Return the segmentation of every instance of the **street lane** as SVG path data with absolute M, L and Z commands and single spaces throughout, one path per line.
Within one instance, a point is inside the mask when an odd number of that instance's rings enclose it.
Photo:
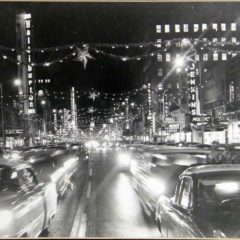
M 69 237 L 71 232 L 74 220 L 82 193 L 83 192 L 84 184 L 86 184 L 87 178 L 87 164 L 86 162 L 82 164 L 79 164 L 77 171 L 72 179 L 73 187 L 74 185 L 73 190 L 68 189 L 63 197 L 60 199 L 57 213 L 55 217 L 53 219 L 50 225 L 49 233 L 48 237 Z
M 51 221 L 48 235 L 42 235 L 42 237 L 69 237 L 72 229 L 73 223 L 77 209 L 79 205 L 79 201 L 82 195 L 84 186 L 86 184 L 88 176 L 88 163 L 81 158 L 80 158 L 77 165 L 77 169 L 75 173 L 71 179 L 71 183 L 73 184 L 73 189 L 68 188 L 65 192 L 64 195 L 59 198 L 59 203 L 57 212 L 55 216 Z M 52 178 L 50 176 L 60 168 L 62 164 L 63 164 L 70 159 L 77 156 L 74 154 L 70 154 L 66 153 L 59 156 L 52 158 L 50 158 L 46 161 L 35 164 L 33 164 L 33 167 L 37 173 L 40 181 L 48 181 Z
M 91 152 L 90 156 L 90 160 L 92 163 L 91 196 L 88 202 L 87 209 L 87 222 L 86 237 L 147 237 L 151 238 L 156 237 L 160 237 L 160 235 L 155 224 L 151 220 L 144 217 L 138 197 L 132 186 L 128 172 L 122 170 L 118 163 L 116 158 L 117 154 L 117 150 L 110 150 L 108 151 Z

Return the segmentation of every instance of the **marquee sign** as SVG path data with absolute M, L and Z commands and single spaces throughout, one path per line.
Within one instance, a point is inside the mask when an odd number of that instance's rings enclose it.
M 196 98 L 196 92 L 197 76 L 196 72 L 197 68 L 196 67 L 196 63 L 194 62 L 190 62 L 188 66 L 188 92 L 189 106 L 189 110 L 191 117 L 191 122 L 195 122 L 192 120 L 194 120 L 197 113 Z

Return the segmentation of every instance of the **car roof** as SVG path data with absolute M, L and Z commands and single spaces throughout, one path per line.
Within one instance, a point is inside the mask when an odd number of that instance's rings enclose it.
M 31 165 L 25 162 L 26 161 L 16 160 L 11 160 L 7 161 L 7 160 L 0 159 L 0 166 L 4 166 L 17 169 L 22 168 L 27 168 L 31 167 Z
M 198 175 L 206 173 L 223 172 L 235 171 L 239 171 L 240 173 L 240 164 L 215 164 L 213 165 L 204 165 L 200 166 L 190 167 L 183 172 L 182 175 Z

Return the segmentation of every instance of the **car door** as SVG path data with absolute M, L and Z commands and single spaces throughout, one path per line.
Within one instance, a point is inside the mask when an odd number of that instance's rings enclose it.
M 180 185 L 179 192 L 175 199 L 171 203 L 169 206 L 168 213 L 168 237 L 172 237 L 176 238 L 181 237 L 179 238 L 185 237 L 183 238 L 190 237 L 194 237 L 194 231 L 193 226 L 194 226 L 192 217 L 191 210 L 193 206 L 193 183 L 192 178 L 187 176 L 188 177 L 183 177 L 180 182 Z
M 42 188 L 38 182 L 34 173 L 32 169 L 30 168 L 23 168 L 18 171 L 19 180 L 21 187 L 24 191 L 25 205 L 29 210 L 29 223 L 27 231 L 28 236 L 38 236 L 43 229 L 45 224 L 45 208 L 46 210 Z

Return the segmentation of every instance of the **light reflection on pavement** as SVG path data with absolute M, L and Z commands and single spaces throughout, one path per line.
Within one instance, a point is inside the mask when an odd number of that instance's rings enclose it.
M 93 167 L 95 182 L 90 202 L 89 201 L 88 226 L 94 225 L 93 227 L 87 231 L 87 236 L 92 237 L 146 237 L 151 238 L 160 237 L 160 234 L 155 224 L 152 220 L 144 218 L 140 203 L 137 194 L 131 185 L 129 176 L 127 172 L 123 172 L 118 168 L 116 159 L 114 153 L 110 151 L 103 155 L 95 152 L 92 159 L 94 163 Z

